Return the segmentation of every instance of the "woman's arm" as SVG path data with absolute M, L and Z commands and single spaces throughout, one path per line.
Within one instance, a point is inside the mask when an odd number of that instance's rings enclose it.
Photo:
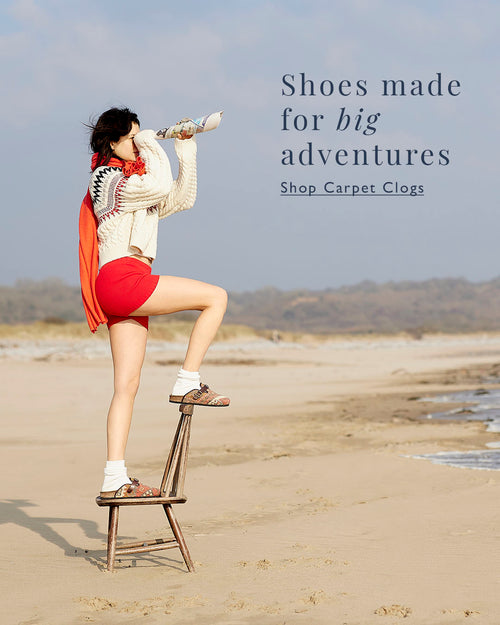
M 146 209 L 159 204 L 168 194 L 172 186 L 172 176 L 168 157 L 158 143 L 153 130 L 142 130 L 135 136 L 134 141 L 139 149 L 139 153 L 146 166 L 146 172 L 141 176 L 134 174 L 129 177 L 124 176 L 121 171 L 107 166 L 99 167 L 92 174 L 89 187 L 96 212 L 106 212 L 117 210 L 122 212 Z
M 150 207 L 161 201 L 170 191 L 173 180 L 168 157 L 155 138 L 155 130 L 142 130 L 134 137 L 134 141 L 139 150 L 139 154 L 145 164 L 146 173 L 140 176 L 136 174 L 130 176 L 120 190 L 120 199 L 125 203 L 131 206 L 137 203 L 145 204 Z
M 197 147 L 195 137 L 188 139 L 175 139 L 175 148 L 179 161 L 179 171 L 177 179 L 173 181 L 169 192 L 165 199 L 158 205 L 159 217 L 163 218 L 177 212 L 191 208 L 195 202 L 197 190 L 197 168 L 196 159 Z

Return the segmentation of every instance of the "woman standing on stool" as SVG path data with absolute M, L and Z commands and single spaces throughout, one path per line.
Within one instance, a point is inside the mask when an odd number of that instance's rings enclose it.
M 199 368 L 223 318 L 227 303 L 227 294 L 222 288 L 187 278 L 152 275 L 151 265 L 156 255 L 158 220 L 191 207 L 196 199 L 196 144 L 194 136 L 182 135 L 175 139 L 175 148 L 179 161 L 178 179 L 173 181 L 168 157 L 158 143 L 153 130 L 140 130 L 138 117 L 127 108 L 112 108 L 102 114 L 91 128 L 92 170 L 88 192 L 82 204 L 80 215 L 80 272 L 83 302 L 90 328 L 94 333 L 100 323 L 108 324 L 114 371 L 114 391 L 107 419 L 107 440 L 108 458 L 100 497 L 125 497 L 158 496 L 160 490 L 143 485 L 136 479 L 128 479 L 124 458 L 135 396 L 138 389 L 147 340 L 148 316 L 191 310 L 201 311 L 191 333 L 186 355 L 170 397 L 170 402 L 214 406 L 229 406 L 229 398 L 219 395 L 200 383 Z

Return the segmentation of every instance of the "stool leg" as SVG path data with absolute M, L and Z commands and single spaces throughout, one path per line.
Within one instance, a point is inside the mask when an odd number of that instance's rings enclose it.
M 179 548 L 183 557 L 189 572 L 194 572 L 195 570 L 187 545 L 185 541 L 179 524 L 173 512 L 171 504 L 163 504 L 164 511 L 167 517 L 173 533 L 179 545 Z
M 119 505 L 112 505 L 109 510 L 108 533 L 107 560 L 107 570 L 111 573 L 113 570 L 116 551 L 117 531 L 118 527 L 119 509 Z

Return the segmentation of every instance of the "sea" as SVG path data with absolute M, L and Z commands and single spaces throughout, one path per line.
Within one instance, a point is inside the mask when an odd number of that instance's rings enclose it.
M 454 392 L 442 395 L 420 398 L 420 401 L 428 402 L 462 404 L 459 408 L 455 407 L 449 411 L 430 413 L 425 418 L 432 420 L 447 421 L 445 420 L 478 421 L 484 422 L 486 431 L 491 432 L 500 432 L 500 389 L 491 389 L 485 388 L 486 384 L 499 384 L 500 380 L 491 379 L 483 386 L 475 390 L 469 390 Z M 416 455 L 411 457 L 429 460 L 436 464 L 462 468 L 490 470 L 500 470 L 500 441 L 486 443 L 485 450 L 461 451 L 447 451 L 430 454 Z

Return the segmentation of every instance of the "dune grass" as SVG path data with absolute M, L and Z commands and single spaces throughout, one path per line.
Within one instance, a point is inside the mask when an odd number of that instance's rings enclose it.
M 297 343 L 309 345 L 321 344 L 326 342 L 374 340 L 388 338 L 398 338 L 418 340 L 424 337 L 405 332 L 396 332 L 391 334 L 377 333 L 304 333 L 273 330 L 259 330 L 246 325 L 228 324 L 223 324 L 216 335 L 215 342 L 232 342 L 237 343 L 262 340 L 267 340 L 275 342 Z M 108 340 L 108 333 L 106 326 L 101 325 L 93 336 L 86 322 L 65 322 L 59 319 L 23 324 L 0 324 L 0 340 L 66 340 L 70 341 L 87 340 Z M 149 339 L 170 342 L 186 342 L 191 332 L 195 318 L 188 320 L 150 320 L 149 331 Z M 472 335 L 476 334 L 498 336 L 498 332 L 469 332 L 455 334 Z M 449 333 L 429 332 L 426 336 L 445 336 Z
M 108 335 L 107 328 L 101 325 L 93 336 L 86 323 L 37 321 L 29 324 L 0 324 L 0 340 L 58 340 L 107 339 Z M 172 341 L 185 341 L 190 335 L 193 325 L 193 321 L 171 321 L 155 323 L 150 321 L 149 332 L 149 338 L 155 340 Z M 220 327 L 215 340 L 220 341 L 254 340 L 262 337 L 262 334 L 247 326 L 227 324 Z
M 39 321 L 27 324 L 0 324 L 0 340 L 82 340 L 86 339 L 101 340 L 107 340 L 108 336 L 107 328 L 101 325 L 93 336 L 85 322 L 63 322 L 59 320 L 52 321 Z M 293 333 L 274 330 L 258 330 L 245 325 L 229 324 L 222 324 L 215 338 L 215 342 L 235 342 L 263 340 L 308 343 L 321 342 L 334 338 L 334 335 Z M 186 342 L 192 330 L 194 320 L 187 320 L 149 321 L 149 339 L 173 342 Z

